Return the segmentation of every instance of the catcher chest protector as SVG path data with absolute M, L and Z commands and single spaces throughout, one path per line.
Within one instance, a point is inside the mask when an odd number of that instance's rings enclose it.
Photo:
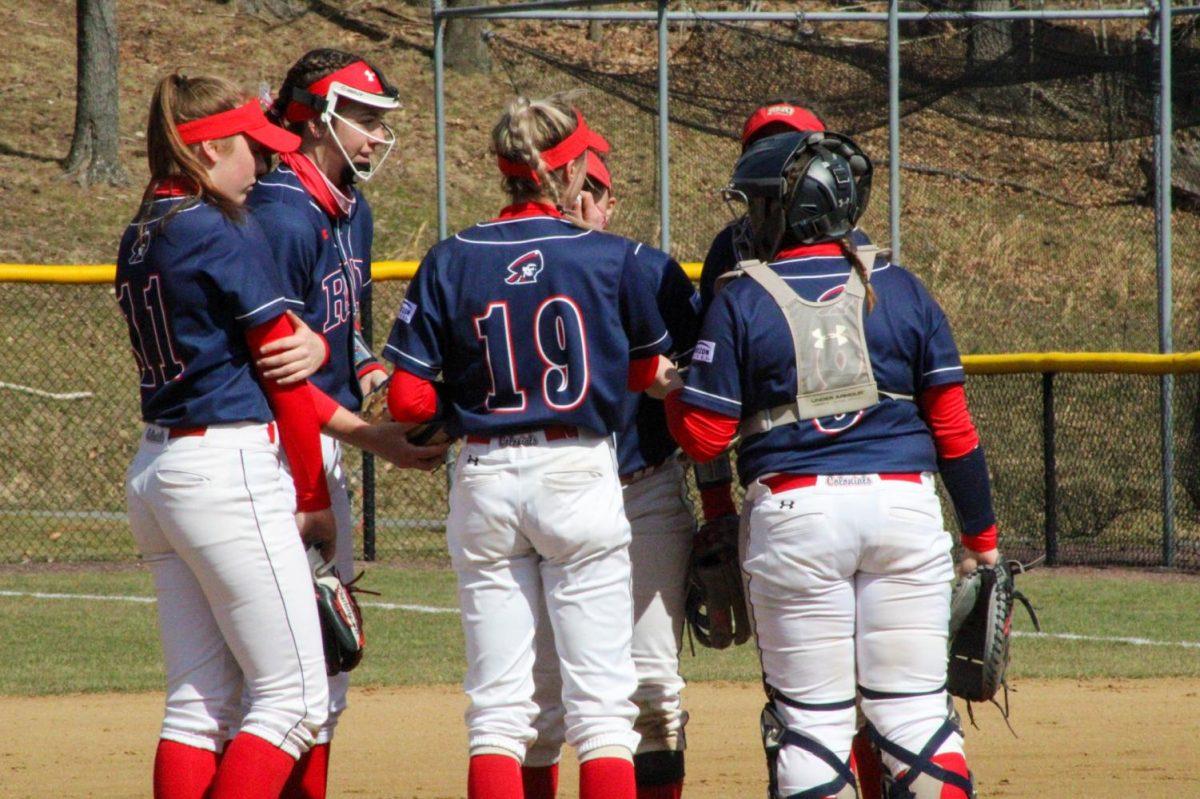
M 792 337 L 797 375 L 796 401 L 758 412 L 741 423 L 739 432 L 744 437 L 766 432 L 777 426 L 820 417 L 854 412 L 877 404 L 879 397 L 865 338 L 864 319 L 866 288 L 857 271 L 852 271 L 843 292 L 833 300 L 822 302 L 809 302 L 798 296 L 774 270 L 760 262 L 743 262 L 739 267 L 739 273 L 751 278 L 767 291 L 783 313 Z M 871 249 L 863 260 L 869 275 L 876 251 Z

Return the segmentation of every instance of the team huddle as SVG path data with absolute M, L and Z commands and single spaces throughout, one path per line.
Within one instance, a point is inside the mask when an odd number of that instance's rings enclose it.
M 974 797 L 961 731 L 946 689 L 953 560 L 933 476 L 939 472 L 959 518 L 965 569 L 999 562 L 987 464 L 965 400 L 963 368 L 946 317 L 926 288 L 856 227 L 870 196 L 872 161 L 856 144 L 792 101 L 772 100 L 751 114 L 724 198 L 735 218 L 714 237 L 697 291 L 669 254 L 611 232 L 617 206 L 606 141 L 565 95 L 511 101 L 493 128 L 491 147 L 508 201 L 495 216 L 437 243 L 420 262 L 380 358 L 364 342 L 357 313 L 371 291 L 372 210 L 356 184 L 376 175 L 396 140 L 384 118 L 400 95 L 371 63 L 329 48 L 305 53 L 287 73 L 268 109 L 222 78 L 169 75 L 155 88 L 146 135 L 151 179 L 120 247 L 115 288 L 138 368 L 144 433 L 126 480 L 132 533 L 155 580 L 167 677 L 166 709 L 152 775 L 156 799 L 324 798 L 333 736 L 346 703 L 350 662 L 330 656 L 330 619 L 347 603 L 354 530 L 341 447 L 355 445 L 403 468 L 436 469 L 456 446 L 446 531 L 465 631 L 469 799 L 554 799 L 563 744 L 576 751 L 582 799 L 678 799 L 683 795 L 687 720 L 678 659 L 686 620 L 706 646 L 757 643 L 767 701 L 760 719 L 771 799 Z M 704 519 L 698 529 L 685 485 L 685 463 L 693 467 Z M 384 420 L 358 414 L 370 393 L 387 394 Z M 739 514 L 732 489 L 731 447 L 745 498 Z

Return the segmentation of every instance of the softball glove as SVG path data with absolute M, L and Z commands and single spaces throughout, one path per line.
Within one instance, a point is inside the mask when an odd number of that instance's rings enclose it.
M 1010 640 L 1014 602 L 1020 602 L 1029 614 L 1036 629 L 1040 631 L 1040 625 L 1032 604 L 1015 586 L 1014 576 L 1031 568 L 1016 561 L 1000 561 L 994 566 L 979 566 L 972 572 L 961 577 L 953 591 L 951 603 L 949 659 L 947 686 L 949 693 L 968 701 L 968 713 L 974 723 L 970 702 L 988 701 L 1000 706 L 1006 720 L 1008 715 L 1006 671 L 1010 661 Z M 1004 688 L 1005 704 L 1001 707 L 995 696 Z
M 332 563 L 324 561 L 316 549 L 309 549 L 309 559 L 313 574 L 314 589 L 323 640 L 327 674 L 331 676 L 353 670 L 361 661 L 365 644 L 365 637 L 361 612 L 354 593 L 365 592 L 353 585 L 361 578 L 361 574 L 349 583 L 343 583 Z
M 685 613 L 691 635 L 705 647 L 723 649 L 732 645 L 745 643 L 750 635 L 750 627 L 737 551 L 738 516 L 728 515 L 710 521 L 701 526 L 695 538 L 689 571 L 686 596 Z

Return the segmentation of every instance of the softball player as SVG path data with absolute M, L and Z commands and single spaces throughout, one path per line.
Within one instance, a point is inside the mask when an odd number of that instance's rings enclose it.
M 358 309 L 369 293 L 373 220 L 369 204 L 353 183 L 374 176 L 396 140 L 382 115 L 399 105 L 396 92 L 378 70 L 356 55 L 331 48 L 308 51 L 288 71 L 271 114 L 301 138 L 298 152 L 282 154 L 280 164 L 257 184 L 247 204 L 265 231 L 276 259 L 282 268 L 288 301 L 303 321 L 305 330 L 319 331 L 319 335 L 279 342 L 259 364 L 265 375 L 285 383 L 306 377 L 348 409 L 359 409 L 363 396 L 387 377 L 386 371 L 366 345 L 358 328 Z M 347 704 L 348 672 L 331 676 L 329 716 L 284 792 L 284 799 L 321 799 L 326 793 L 330 744 L 336 725 Z M 337 572 L 347 579 L 354 571 L 354 525 L 339 441 L 324 435 L 321 440 L 326 479 L 337 524 Z M 441 465 L 445 447 L 411 448 L 400 465 L 428 469 Z
M 259 149 L 294 150 L 296 137 L 268 123 L 257 101 L 248 101 L 232 84 L 214 77 L 186 78 L 176 73 L 157 85 L 146 135 L 151 177 L 139 215 L 122 236 L 115 293 L 125 317 L 140 378 L 142 414 L 147 426 L 126 484 L 132 534 L 154 574 L 167 674 L 166 712 L 154 768 L 154 795 L 160 799 L 277 797 L 297 758 L 310 748 L 326 714 L 327 692 L 324 659 L 309 570 L 301 539 L 332 548 L 333 520 L 321 471 L 318 411 L 308 384 L 285 388 L 272 381 L 257 382 L 250 360 L 265 342 L 292 332 L 284 315 L 284 291 L 263 233 L 240 209 L 263 164 Z M 248 712 L 240 714 L 243 689 L 250 700 Z M 292 470 L 290 478 L 279 455 L 281 445 Z
M 629 527 L 624 515 L 613 432 L 619 427 L 626 394 L 653 386 L 670 363 L 660 357 L 672 344 L 631 241 L 562 219 L 561 207 L 576 208 L 587 219 L 599 214 L 589 195 L 581 198 L 587 149 L 609 149 L 562 94 L 546 100 L 512 102 L 493 131 L 493 146 L 512 201 L 495 220 L 473 226 L 436 245 L 422 261 L 382 354 L 397 366 L 389 391 L 389 410 L 398 421 L 424 421 L 443 413 L 452 434 L 465 436 L 450 497 L 447 538 L 458 581 L 468 660 L 465 688 L 469 698 L 469 799 L 506 799 L 523 795 L 520 765 L 536 735 L 533 669 L 537 607 L 545 601 L 562 674 L 566 738 L 581 758 L 580 794 L 583 799 L 635 799 L 633 753 L 638 746 L 635 668 L 630 653 L 633 604 L 630 590 Z
M 826 126 L 818 116 L 795 100 L 778 98 L 769 100 L 750 114 L 743 125 L 741 143 L 743 152 L 757 141 L 776 135 L 797 132 L 824 132 Z M 700 279 L 700 294 L 702 313 L 712 304 L 716 279 L 735 268 L 740 258 L 738 250 L 748 248 L 745 217 L 734 220 L 716 235 L 705 258 Z M 714 526 L 723 522 L 732 529 L 737 513 L 730 490 L 731 468 L 728 457 L 723 455 L 705 464 L 696 465 L 696 478 L 706 522 Z M 865 728 L 855 738 L 853 748 L 860 792 L 865 799 L 882 799 L 880 756 L 870 742 Z M 850 234 L 853 242 L 859 246 L 871 244 L 869 239 L 857 226 Z
M 996 535 L 986 463 L 966 405 L 962 366 L 944 314 L 919 280 L 896 264 L 870 262 L 848 237 L 868 200 L 871 169 L 868 158 L 844 136 L 794 133 L 764 138 L 746 150 L 735 170 L 728 194 L 748 201 L 749 254 L 771 263 L 750 262 L 716 297 L 704 321 L 685 386 L 666 400 L 670 427 L 686 452 L 699 461 L 716 455 L 740 431 L 738 471 L 747 491 L 742 553 L 769 701 L 761 719 L 774 797 L 854 797 L 854 776 L 848 763 L 855 726 L 856 679 L 862 708 L 898 793 L 923 799 L 964 799 L 973 793 L 960 732 L 949 715 L 945 688 L 951 540 L 944 530 L 932 473 L 939 470 L 960 518 L 964 547 L 985 564 L 996 562 Z
M 632 654 L 639 682 L 633 697 L 639 712 L 634 729 L 642 736 L 634 760 L 638 799 L 679 799 L 684 776 L 684 726 L 688 715 L 682 709 L 681 691 L 685 683 L 679 673 L 679 652 L 682 642 L 686 577 L 695 525 L 674 440 L 667 430 L 661 401 L 630 393 L 624 400 L 617 436 L 618 470 L 623 489 L 625 514 L 632 530 L 630 549 L 634 611 Z M 537 741 L 529 748 L 522 771 L 526 799 L 553 799 L 557 788 L 557 766 L 564 737 L 560 670 L 549 623 L 540 623 L 537 632 L 537 652 L 534 670 Z M 647 279 L 674 344 L 669 358 L 676 362 L 688 358 L 699 328 L 698 295 L 679 264 L 659 250 L 638 243 L 633 252 Z M 609 170 L 599 154 L 588 151 L 585 188 L 603 215 L 603 227 L 610 222 L 616 205 Z

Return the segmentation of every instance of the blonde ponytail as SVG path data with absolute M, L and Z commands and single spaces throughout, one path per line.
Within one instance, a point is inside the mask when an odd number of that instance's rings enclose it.
M 504 188 L 512 200 L 549 195 L 561 205 L 566 198 L 561 196 L 566 187 L 565 173 L 562 169 L 547 173 L 541 160 L 541 152 L 557 145 L 573 132 L 577 125 L 572 100 L 579 92 L 560 92 L 547 98 L 534 100 L 520 95 L 510 101 L 492 133 L 492 149 L 494 154 L 511 161 L 528 165 L 537 177 L 538 183 L 526 177 L 506 176 L 503 181 Z

